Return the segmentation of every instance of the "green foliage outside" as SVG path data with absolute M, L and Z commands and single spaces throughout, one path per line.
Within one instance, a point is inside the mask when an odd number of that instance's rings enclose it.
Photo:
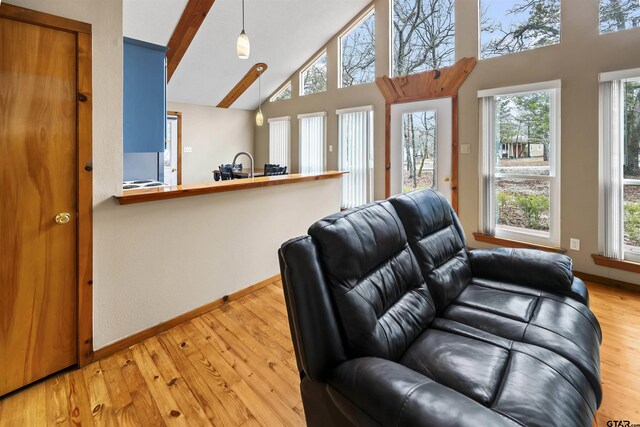
M 497 216 L 497 223 L 499 224 L 525 228 L 528 229 L 549 231 L 548 219 L 549 207 L 549 200 L 548 196 L 539 194 L 520 194 L 509 192 L 497 192 L 496 196 Z
M 624 206 L 625 215 L 624 224 L 626 243 L 635 246 L 640 246 L 640 202 L 627 202 Z

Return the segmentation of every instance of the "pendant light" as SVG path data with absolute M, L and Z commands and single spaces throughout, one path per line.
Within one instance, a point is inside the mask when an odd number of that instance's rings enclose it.
M 238 37 L 237 44 L 237 54 L 238 58 L 243 59 L 248 59 L 250 54 L 250 42 L 248 37 L 245 31 L 245 15 L 244 0 L 242 0 L 242 31 Z
M 259 83 L 259 92 L 258 101 L 259 107 L 258 111 L 256 115 L 256 125 L 259 126 L 263 126 L 264 120 L 263 114 L 261 110 L 261 77 L 263 69 L 261 65 L 258 69 L 259 75 L 258 79 Z

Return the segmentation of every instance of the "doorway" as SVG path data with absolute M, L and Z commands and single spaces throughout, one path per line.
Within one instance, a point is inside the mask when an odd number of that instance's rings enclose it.
M 92 274 L 91 93 L 91 25 L 5 4 L 0 4 L 0 102 L 3 106 L 0 130 L 0 189 L 2 201 L 0 205 L 0 344 L 0 396 L 70 366 L 88 364 L 92 357 Z
M 164 183 L 171 186 L 181 185 L 182 181 L 182 116 L 180 112 L 167 112 L 166 129 L 166 137 L 164 149 L 164 156 L 163 160 L 164 168 Z
M 391 105 L 391 118 L 390 123 L 391 141 L 391 166 L 390 170 L 391 178 L 391 194 L 398 194 L 416 189 L 434 188 L 440 191 L 452 204 L 452 122 L 453 114 L 451 97 L 396 104 Z

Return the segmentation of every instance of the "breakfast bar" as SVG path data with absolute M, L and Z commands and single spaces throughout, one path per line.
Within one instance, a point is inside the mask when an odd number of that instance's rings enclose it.
M 339 178 L 346 172 L 336 171 L 325 171 L 323 172 L 304 174 L 292 174 L 272 176 L 263 176 L 251 178 L 182 185 L 146 188 L 126 191 L 121 195 L 116 195 L 115 197 L 120 205 L 140 203 L 208 194 L 244 190 L 248 189 L 272 186 L 285 185 L 305 182 Z

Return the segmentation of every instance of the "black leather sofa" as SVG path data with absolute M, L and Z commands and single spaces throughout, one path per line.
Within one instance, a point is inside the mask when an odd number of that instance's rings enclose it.
M 327 217 L 311 226 L 308 235 L 287 241 L 278 252 L 294 345 L 301 378 L 301 392 L 308 426 L 590 426 L 602 398 L 599 370 L 599 349 L 602 337 L 598 322 L 588 307 L 588 292 L 582 280 L 573 277 L 571 259 L 563 255 L 523 249 L 467 250 L 465 237 L 454 211 L 440 194 L 432 190 L 412 192 Z

